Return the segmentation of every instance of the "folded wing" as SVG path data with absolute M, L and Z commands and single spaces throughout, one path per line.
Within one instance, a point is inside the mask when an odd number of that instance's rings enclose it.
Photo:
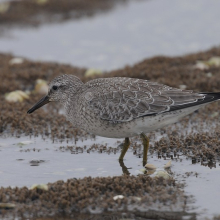
M 182 90 L 174 88 L 164 85 L 152 82 L 146 80 L 127 78 L 117 77 L 115 78 L 98 79 L 90 81 L 86 84 L 88 89 L 84 96 L 87 101 L 90 108 L 94 111 L 96 115 L 100 117 L 101 119 L 110 121 L 114 123 L 130 121 L 136 118 L 147 116 L 154 115 L 166 112 L 183 108 L 187 105 L 187 106 L 194 105 L 198 102 L 198 104 L 202 104 L 205 99 L 205 94 L 194 93 L 193 91 Z

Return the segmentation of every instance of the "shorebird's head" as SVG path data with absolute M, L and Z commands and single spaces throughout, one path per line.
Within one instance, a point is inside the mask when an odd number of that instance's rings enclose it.
M 71 75 L 62 75 L 53 79 L 49 84 L 48 94 L 37 102 L 32 108 L 27 111 L 28 114 L 30 114 L 39 108 L 46 104 L 50 102 L 55 101 L 63 103 L 72 95 L 72 96 L 79 91 L 79 88 L 82 87 L 82 83 L 83 84 L 81 80 L 75 76 Z

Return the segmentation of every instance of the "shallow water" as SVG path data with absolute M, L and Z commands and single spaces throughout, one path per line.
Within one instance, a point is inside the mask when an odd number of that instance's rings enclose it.
M 75 143 L 58 142 L 53 144 L 51 140 L 44 141 L 40 138 L 32 138 L 23 137 L 19 138 L 0 138 L 0 186 L 6 187 L 9 186 L 26 186 L 30 187 L 32 184 L 36 184 L 52 182 L 59 180 L 66 180 L 70 178 L 82 178 L 86 176 L 115 176 L 123 174 L 122 169 L 118 161 L 120 150 L 110 154 L 94 152 L 87 153 L 86 148 L 82 154 L 81 151 L 66 151 L 64 148 L 60 149 L 60 146 L 75 146 L 82 147 L 87 146 L 87 150 L 93 143 L 100 145 L 107 145 L 109 147 L 117 148 L 118 144 L 116 139 L 112 139 L 99 137 L 95 139 L 89 139 Z M 199 213 L 201 217 L 210 217 L 214 215 L 220 214 L 219 208 L 220 200 L 219 184 L 220 178 L 220 167 L 218 163 L 215 168 L 210 169 L 208 166 L 202 166 L 199 164 L 193 164 L 191 160 L 181 156 L 172 160 L 171 170 L 175 179 L 180 182 L 186 183 L 185 192 L 189 195 L 193 195 L 195 202 L 192 207 L 196 208 L 190 211 Z M 142 159 L 133 154 L 130 148 L 125 157 L 124 163 L 131 175 L 142 174 Z M 162 168 L 169 160 L 159 159 L 154 155 L 149 155 L 148 159 L 148 163 L 154 164 L 157 168 Z
M 44 183 L 53 182 L 61 179 L 66 180 L 69 178 L 82 178 L 86 176 L 90 176 L 94 177 L 99 176 L 110 176 L 121 175 L 122 171 L 120 168 L 118 160 L 118 154 L 111 153 L 109 156 L 106 152 L 101 154 L 94 152 L 87 153 L 85 149 L 83 154 L 81 151 L 73 153 L 58 148 L 61 146 L 75 146 L 75 143 L 52 143 L 52 141 L 44 141 L 40 138 L 28 139 L 24 137 L 20 138 L 14 138 L 0 139 L 0 145 L 1 155 L 5 158 L 1 158 L 0 163 L 0 185 L 6 187 L 10 185 L 13 186 L 30 186 L 35 183 Z M 112 139 L 99 137 L 94 140 L 78 141 L 76 145 L 78 146 L 90 146 L 94 143 L 99 144 L 103 144 L 108 143 L 107 146 L 118 147 L 114 139 Z M 131 174 L 137 174 L 137 170 L 141 168 L 141 159 L 137 160 L 135 156 L 133 156 L 131 152 L 126 157 L 127 165 L 133 167 Z M 24 141 L 31 141 L 32 143 L 23 146 L 19 146 L 19 143 Z M 31 161 L 40 161 L 39 166 L 32 166 Z
M 107 13 L 94 16 L 90 18 L 85 18 L 73 21 L 69 21 L 58 24 L 46 24 L 36 28 L 15 28 L 6 32 L 6 36 L 0 38 L 0 52 L 8 52 L 36 60 L 56 61 L 71 64 L 80 67 L 87 67 L 108 70 L 116 69 L 127 65 L 131 65 L 144 59 L 157 55 L 166 55 L 175 56 L 207 49 L 220 43 L 219 37 L 220 31 L 219 15 L 220 1 L 198 0 L 191 1 L 189 0 L 181 1 L 171 0 L 167 1 L 159 0 L 151 1 L 131 1 L 128 5 L 119 6 L 115 9 Z

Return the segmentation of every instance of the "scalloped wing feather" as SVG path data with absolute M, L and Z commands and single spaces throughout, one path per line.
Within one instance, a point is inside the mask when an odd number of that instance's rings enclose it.
M 137 118 L 150 115 L 159 114 L 164 112 L 169 111 L 171 106 L 183 105 L 195 102 L 204 98 L 204 95 L 196 93 L 193 93 L 193 91 L 182 90 L 174 88 L 164 85 L 140 79 L 127 78 L 119 77 L 113 78 L 96 79 L 88 82 L 86 85 L 88 89 L 84 96 L 89 106 L 101 119 L 110 121 L 114 123 L 130 121 Z

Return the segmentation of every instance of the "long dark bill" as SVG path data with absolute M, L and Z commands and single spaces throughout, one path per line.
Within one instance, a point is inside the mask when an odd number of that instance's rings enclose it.
M 41 100 L 37 102 L 32 108 L 27 111 L 28 114 L 30 114 L 34 112 L 36 110 L 49 102 L 49 98 L 50 97 L 46 96 L 44 97 L 41 99 L 39 99 Z

